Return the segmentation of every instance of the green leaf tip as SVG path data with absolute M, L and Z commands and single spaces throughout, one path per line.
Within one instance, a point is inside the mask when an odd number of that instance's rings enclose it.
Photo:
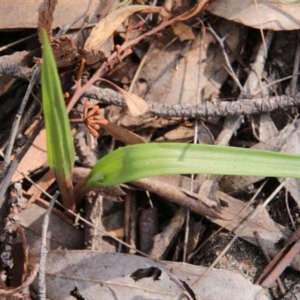
M 85 185 L 93 188 L 99 185 L 114 185 L 142 178 L 161 175 L 184 174 L 209 174 L 232 175 L 257 176 L 278 177 L 295 177 L 300 178 L 300 156 L 265 151 L 222 146 L 202 145 L 175 143 L 150 143 L 124 147 L 114 151 L 103 158 L 94 166 L 87 179 Z M 98 174 L 102 174 L 103 178 L 99 178 Z
M 61 85 L 59 78 L 55 61 L 46 31 L 42 29 L 41 33 L 43 49 L 43 59 L 41 76 L 42 78 L 42 104 L 45 122 L 46 132 L 48 162 L 50 169 L 54 172 L 60 191 L 62 195 L 64 204 L 69 208 L 75 209 L 72 180 L 72 173 L 75 157 L 75 151 L 72 139 L 70 125 L 64 101 Z

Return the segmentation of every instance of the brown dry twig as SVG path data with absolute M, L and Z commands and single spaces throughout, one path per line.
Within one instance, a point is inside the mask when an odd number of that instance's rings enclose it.
M 239 88 L 241 92 L 244 92 L 244 89 L 234 71 L 231 65 L 230 61 L 226 52 L 225 45 L 225 40 L 227 37 L 228 36 L 222 37 L 224 38 L 219 37 L 215 30 L 214 30 L 210 24 L 208 24 L 208 28 L 218 42 L 221 48 L 223 56 L 225 60 L 227 68 L 225 67 L 229 74 L 235 82 Z
M 59 194 L 57 191 L 52 198 L 49 206 L 45 214 L 43 223 L 42 228 L 42 238 L 41 242 L 40 261 L 40 268 L 38 277 L 39 291 L 39 299 L 42 300 L 46 300 L 46 282 L 45 284 L 46 278 L 46 261 L 48 252 L 47 245 L 47 234 L 49 222 L 50 215 L 53 208 L 56 200 Z
M 0 289 L 0 296 L 20 296 L 20 292 L 24 289 L 29 287 L 29 286 L 34 280 L 36 276 L 39 269 L 39 264 L 35 264 L 30 274 L 23 283 L 19 286 L 15 288 L 7 290 Z M 19 297 L 18 299 L 20 299 Z M 22 299 L 24 299 L 23 297 Z
M 263 243 L 261 238 L 258 232 L 256 231 L 254 232 L 253 233 L 254 237 L 256 238 L 257 242 L 265 257 L 265 258 L 269 264 L 271 262 L 271 258 L 264 244 Z M 286 292 L 283 284 L 279 276 L 276 281 L 280 290 L 280 292 L 284 295 Z
M 293 97 L 285 95 L 283 95 L 276 97 L 271 97 L 247 99 L 240 98 L 236 101 L 222 101 L 214 102 L 206 101 L 198 105 L 185 104 L 169 105 L 163 105 L 159 103 L 151 102 L 147 102 L 150 106 L 150 112 L 158 116 L 173 117 L 181 117 L 196 118 L 212 116 L 231 116 L 238 115 L 236 116 L 254 114 L 262 112 L 270 112 L 279 109 L 284 109 L 290 107 L 295 107 L 300 105 L 300 92 Z M 95 86 L 91 86 L 82 94 L 86 97 L 97 100 L 101 103 L 110 104 L 123 107 L 127 107 L 122 95 L 118 92 L 107 88 L 100 88 Z
M 256 284 L 259 284 L 264 287 L 270 288 L 272 285 L 279 277 L 286 268 L 290 265 L 292 261 L 299 252 L 300 250 L 300 227 L 294 233 L 285 246 L 273 259 L 264 270 L 256 282 Z

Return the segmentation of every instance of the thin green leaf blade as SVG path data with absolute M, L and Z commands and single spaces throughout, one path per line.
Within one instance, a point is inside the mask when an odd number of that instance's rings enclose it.
M 231 147 L 204 145 L 185 144 L 177 143 L 150 143 L 124 147 L 117 150 L 109 154 L 100 160 L 93 168 L 84 185 L 86 189 L 90 189 L 100 185 L 114 185 L 142 178 L 161 175 L 182 174 L 212 174 L 233 175 L 256 176 L 279 177 L 295 177 L 300 178 L 300 156 L 294 155 L 264 151 Z
M 48 39 L 47 33 L 43 30 L 42 33 L 43 55 L 42 74 L 42 102 L 46 131 L 47 147 L 48 163 L 50 168 L 54 173 L 63 199 L 63 203 L 70 209 L 74 210 L 75 206 L 74 201 L 74 196 L 72 180 L 72 176 L 71 176 L 75 158 L 75 152 L 71 134 L 71 130 L 68 117 L 66 110 L 61 86 L 55 61 Z

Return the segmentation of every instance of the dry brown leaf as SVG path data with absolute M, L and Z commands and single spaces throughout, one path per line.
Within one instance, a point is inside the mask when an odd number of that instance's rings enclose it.
M 46 140 L 46 133 L 45 129 L 42 129 L 25 155 L 17 167 L 27 175 L 39 169 L 47 164 Z M 11 182 L 13 183 L 18 181 L 23 178 L 23 175 L 16 171 L 13 176 Z
M 58 39 L 52 39 L 51 45 L 57 66 L 58 67 L 65 67 L 70 66 L 74 64 L 80 60 L 81 56 L 79 55 L 77 46 L 75 45 L 73 37 L 69 35 L 65 35 L 63 36 L 62 36 Z
M 36 276 L 38 272 L 39 268 L 39 264 L 35 264 L 37 265 L 34 265 L 30 274 L 21 285 L 15 288 L 7 289 L 0 289 L 0 293 L 1 299 L 18 299 L 23 290 L 23 295 L 21 296 L 25 296 L 24 290 L 28 290 L 29 289 L 29 285 L 32 283 Z M 4 297 L 5 295 L 5 298 L 1 298 Z
M 93 62 L 95 60 L 91 56 L 92 54 L 99 51 L 103 51 L 102 46 L 107 39 L 112 35 L 119 25 L 123 23 L 129 16 L 137 12 L 150 13 L 160 13 L 161 9 L 160 7 L 149 6 L 145 5 L 132 5 L 130 6 L 122 7 L 116 10 L 115 10 L 99 21 L 97 25 L 93 28 L 84 46 L 83 51 L 83 55 L 88 65 L 92 59 Z
M 132 93 L 130 93 L 121 89 L 118 91 L 122 94 L 127 105 L 127 107 L 132 116 L 139 116 L 149 111 L 150 108 L 148 103 L 144 100 L 138 96 Z
M 125 102 L 127 106 L 128 110 L 132 116 L 139 116 L 149 111 L 150 107 L 148 103 L 144 100 L 138 96 L 132 93 L 126 91 L 121 88 L 110 81 L 106 80 L 107 79 L 100 78 L 99 80 L 106 82 L 113 86 L 117 91 L 121 93 L 124 98 Z
M 133 255 L 117 253 L 100 253 L 96 251 L 49 251 L 47 258 L 45 275 L 46 273 L 47 298 L 53 299 L 70 300 L 74 300 L 70 293 L 76 286 L 83 298 L 91 300 L 106 299 L 118 299 L 122 300 L 145 299 L 170 300 L 180 299 L 184 290 L 177 282 L 182 282 L 190 287 L 196 295 L 201 295 L 201 299 L 215 299 L 230 300 L 234 299 L 253 300 L 267 300 L 268 298 L 264 290 L 259 286 L 253 284 L 243 276 L 229 271 L 215 269 L 208 273 L 198 282 L 193 284 L 204 272 L 207 268 L 184 263 L 166 262 L 159 262 L 146 258 Z M 157 277 L 142 277 L 138 280 L 134 280 L 133 276 L 137 270 L 153 267 L 158 271 Z M 38 279 L 34 283 L 34 288 L 38 289 Z
M 193 127 L 180 126 L 176 128 L 167 132 L 162 136 L 161 136 L 155 140 L 158 142 L 166 141 L 173 142 L 188 142 L 192 141 L 195 134 L 195 131 Z
M 113 137 L 117 140 L 122 142 L 127 145 L 131 145 L 143 143 L 146 143 L 146 141 L 140 136 L 122 127 L 112 123 L 107 124 L 109 125 L 104 126 L 105 130 Z
M 142 96 L 146 101 L 172 105 L 187 103 L 197 105 L 197 92 L 200 87 L 203 100 L 208 100 L 213 93 L 219 90 L 223 83 L 227 78 L 228 74 L 223 66 L 224 60 L 221 50 L 218 44 L 210 32 L 207 32 L 200 42 L 200 35 L 197 35 L 195 39 L 191 43 L 189 50 L 185 54 L 183 58 L 181 54 L 185 47 L 185 43 L 178 40 L 171 44 L 166 49 L 169 39 L 163 42 L 157 39 L 151 44 L 148 55 L 143 67 L 140 72 L 132 93 L 138 94 L 139 90 L 138 82 L 141 80 L 147 85 L 145 89 L 146 93 Z M 226 40 L 231 50 L 236 51 L 238 46 L 242 26 L 236 23 L 225 20 L 220 20 L 218 29 L 222 37 L 228 35 Z M 199 48 L 201 48 L 201 58 L 199 64 Z M 235 58 L 229 53 L 230 62 Z M 202 79 L 198 84 L 198 78 Z M 170 41 L 172 37 L 170 34 Z
M 254 0 L 245 0 L 241 1 L 237 0 L 216 0 L 208 7 L 208 11 L 218 16 L 252 27 L 273 30 L 295 30 L 300 28 L 300 3 L 290 4 L 283 4 L 278 0 L 267 0 L 257 1 L 258 10 L 259 16 L 257 13 Z
M 52 250 L 57 249 L 82 249 L 84 244 L 83 235 L 83 231 L 78 230 L 73 226 L 61 220 L 60 218 L 53 214 L 51 214 L 49 222 L 49 228 L 47 234 L 47 247 Z M 34 203 L 19 213 L 21 225 L 24 229 L 24 231 L 28 245 L 30 249 L 29 253 L 30 259 L 30 263 L 35 263 L 39 262 L 40 251 L 41 243 L 41 237 L 42 225 L 46 209 L 42 208 Z
M 182 22 L 175 22 L 175 23 L 171 25 L 174 33 L 176 35 L 179 37 L 180 41 L 190 40 L 194 40 L 195 38 L 195 36 L 190 26 L 187 25 Z

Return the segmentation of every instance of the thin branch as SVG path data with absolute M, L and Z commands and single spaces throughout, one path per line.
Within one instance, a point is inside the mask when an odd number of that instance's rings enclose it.
M 295 56 L 294 63 L 293 71 L 293 75 L 297 75 L 295 76 L 293 76 L 290 85 L 290 93 L 291 95 L 295 95 L 297 91 L 297 84 L 299 73 L 300 55 L 300 48 L 299 31 L 298 34 L 298 39 Z
M 284 109 L 286 108 L 300 106 L 300 92 L 293 97 L 285 95 L 277 97 L 271 97 L 247 99 L 240 99 L 236 101 L 219 101 L 213 103 L 208 101 L 198 105 L 184 104 L 169 105 L 152 102 L 148 102 L 150 106 L 150 112 L 158 116 L 173 117 L 179 117 L 198 118 L 212 116 L 232 116 L 249 115 L 264 112 L 270 112 L 279 109 Z M 110 104 L 123 107 L 127 107 L 122 95 L 118 92 L 107 88 L 101 88 L 94 86 L 92 86 L 82 95 L 86 97 L 97 100 L 101 103 Z
M 1 52 L 8 49 L 9 48 L 18 44 L 32 38 L 37 36 L 37 33 L 35 33 L 33 34 L 23 38 L 11 43 L 4 46 L 0 47 L 0 52 Z
M 227 36 L 220 38 L 211 26 L 212 25 L 208 24 L 208 28 L 219 43 L 221 47 L 222 52 L 226 63 L 226 65 L 229 71 L 229 74 L 233 79 L 238 86 L 241 92 L 244 92 L 244 89 L 236 75 L 232 67 L 225 49 L 225 44 L 224 42 L 227 37 Z
M 251 70 L 246 81 L 244 85 L 244 89 L 245 93 L 241 93 L 238 98 L 238 100 L 246 97 L 250 97 L 254 91 L 257 87 L 263 72 L 264 67 L 267 56 L 264 45 L 261 45 L 257 53 L 254 64 L 252 65 Z M 238 130 L 243 119 L 243 116 L 240 114 L 233 116 L 228 116 L 225 120 L 223 127 L 223 129 L 219 134 L 216 140 L 216 144 L 221 145 L 228 145 L 229 141 L 234 133 Z M 268 31 L 265 38 L 267 49 L 269 49 L 274 35 L 274 31 Z
M 4 61 L 6 60 L 0 57 L 0 74 L 1 74 L 12 77 L 28 81 L 28 79 L 30 79 L 32 75 L 32 68 L 27 68 L 29 67 L 22 66 L 18 63 L 8 63 Z
M 38 276 L 39 292 L 39 299 L 42 300 L 46 300 L 46 291 L 45 276 L 46 260 L 48 252 L 47 247 L 47 233 L 49 222 L 50 215 L 57 198 L 59 194 L 57 191 L 51 199 L 50 204 L 45 214 L 44 219 L 42 226 L 42 230 L 41 235 L 42 239 L 41 244 L 40 263 L 40 267 Z
M 261 238 L 258 232 L 256 231 L 252 233 L 256 239 L 258 244 L 262 251 L 268 263 L 272 262 L 271 261 L 271 258 L 268 252 L 268 251 L 263 243 Z M 276 281 L 280 290 L 283 296 L 286 292 L 284 286 L 279 276 L 278 279 Z

